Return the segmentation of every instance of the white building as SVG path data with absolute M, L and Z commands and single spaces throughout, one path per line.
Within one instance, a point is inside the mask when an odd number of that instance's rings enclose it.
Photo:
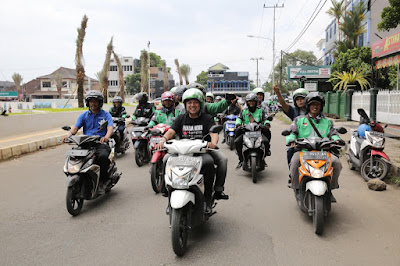
M 108 79 L 109 85 L 108 90 L 111 96 L 113 96 L 120 90 L 119 77 L 119 70 L 116 62 L 114 58 L 113 57 L 110 61 L 110 66 Z M 119 58 L 122 66 L 123 74 L 124 78 L 127 76 L 135 73 L 135 68 L 138 64 L 139 60 L 132 57 L 125 57 L 123 56 Z

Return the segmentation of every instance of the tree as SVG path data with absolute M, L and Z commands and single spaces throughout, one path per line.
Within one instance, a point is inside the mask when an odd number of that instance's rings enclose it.
M 366 9 L 363 2 L 360 2 L 355 5 L 351 11 L 347 11 L 343 17 L 343 22 L 339 28 L 343 34 L 345 38 L 342 43 L 341 41 L 337 42 L 337 46 L 341 46 L 344 47 L 344 50 L 350 49 L 354 47 L 358 46 L 358 40 L 361 35 L 366 32 L 366 27 L 363 23 L 365 16 Z
M 163 78 L 164 92 L 169 90 L 169 83 L 168 70 L 166 66 L 166 61 L 164 60 L 162 60 L 162 66 L 163 76 L 164 76 Z
M 177 73 L 178 71 L 180 85 L 183 85 L 183 81 L 182 74 L 179 63 L 178 59 L 175 59 L 174 61 L 177 68 Z
M 18 96 L 18 100 L 20 101 L 22 100 L 20 96 L 21 90 L 21 83 L 23 79 L 23 77 L 18 73 L 14 73 L 12 76 L 12 78 L 15 84 Z
M 76 42 L 76 52 L 75 56 L 76 70 L 76 76 L 78 88 L 78 106 L 80 107 L 84 107 L 83 100 L 83 87 L 85 76 L 84 64 L 83 49 L 83 44 L 86 33 L 86 30 L 88 18 L 86 15 L 84 15 L 81 22 L 81 27 L 77 29 L 78 35 Z
M 201 73 L 197 75 L 196 80 L 197 83 L 201 84 L 205 87 L 207 86 L 208 72 L 204 71 L 201 72 Z
M 147 92 L 148 94 L 149 88 L 149 78 L 148 57 L 148 53 L 146 50 L 142 50 L 141 53 L 140 59 L 141 63 L 141 91 L 143 92 Z
M 61 99 L 61 91 L 63 84 L 62 79 L 63 81 L 63 77 L 62 73 L 58 72 L 55 74 L 54 81 L 56 85 L 58 94 L 59 94 L 59 98 Z
M 139 73 L 135 74 L 132 74 L 125 77 L 126 83 L 126 91 L 132 95 L 140 92 L 141 90 L 141 74 Z
M 187 86 L 190 82 L 189 81 L 189 76 L 191 72 L 191 69 L 189 65 L 187 64 L 182 64 L 180 67 L 181 72 L 185 80 Z
M 340 28 L 340 19 L 342 16 L 344 12 L 344 0 L 339 1 L 333 0 L 331 0 L 332 6 L 326 13 L 335 18 L 337 23 L 338 28 Z M 340 33 L 339 35 L 339 42 L 340 40 Z
M 341 72 L 334 72 L 331 76 L 328 82 L 335 83 L 337 84 L 332 88 L 335 90 L 346 92 L 348 88 L 348 85 L 356 85 L 357 82 L 361 89 L 362 90 L 366 90 L 370 87 L 370 83 L 368 82 L 367 77 L 363 72 L 361 69 L 354 71 L 352 67 L 349 72 L 344 71 L 340 73 Z
M 104 63 L 103 66 L 102 72 L 103 72 L 101 83 L 101 86 L 104 99 L 104 103 L 107 103 L 108 101 L 108 85 L 109 87 L 108 80 L 108 74 L 110 66 L 111 52 L 112 54 L 113 48 L 113 37 L 111 37 L 111 39 L 108 45 L 107 46 L 107 50 Z
M 382 21 L 379 22 L 377 26 L 378 26 L 378 30 L 382 31 L 384 30 L 389 31 L 389 30 L 397 27 L 400 23 L 400 0 L 389 0 L 389 6 L 385 7 L 382 12 L 381 15 Z
M 120 89 L 119 94 L 120 94 L 123 101 L 124 102 L 125 102 L 125 98 L 124 83 L 124 78 L 122 65 L 118 56 L 113 49 L 113 56 L 116 62 L 118 68 L 119 76 L 119 81 Z

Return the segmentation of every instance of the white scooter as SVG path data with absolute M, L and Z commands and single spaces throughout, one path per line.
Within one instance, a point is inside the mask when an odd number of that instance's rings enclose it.
M 164 146 L 171 155 L 167 161 L 165 169 L 165 181 L 169 194 L 169 210 L 170 224 L 172 231 L 172 243 L 173 249 L 176 255 L 181 256 L 185 253 L 186 249 L 187 241 L 189 230 L 194 226 L 198 226 L 204 223 L 211 216 L 216 212 L 206 212 L 205 196 L 204 193 L 205 188 L 203 175 L 200 173 L 203 165 L 203 161 L 201 155 L 207 151 L 207 142 L 200 139 L 184 139 L 182 140 L 172 140 L 165 143 Z M 211 127 L 210 133 L 219 133 L 223 127 L 215 125 Z M 217 205 L 211 202 L 212 209 Z

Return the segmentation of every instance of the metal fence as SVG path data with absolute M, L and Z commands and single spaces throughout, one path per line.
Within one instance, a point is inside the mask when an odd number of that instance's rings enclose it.
M 400 124 L 400 91 L 379 90 L 377 97 L 377 110 L 376 115 L 377 121 L 386 123 L 395 124 Z
M 368 115 L 370 114 L 370 92 L 354 92 L 353 96 L 352 97 L 352 105 L 351 116 L 351 120 L 355 121 L 359 121 L 360 117 L 357 111 L 358 108 L 363 108 Z

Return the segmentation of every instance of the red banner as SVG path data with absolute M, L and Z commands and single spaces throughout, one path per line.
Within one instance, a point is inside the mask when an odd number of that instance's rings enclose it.
M 396 65 L 400 63 L 400 55 L 396 55 L 396 56 L 389 57 L 381 60 L 378 60 L 376 63 L 376 69 L 384 68 L 387 67 Z
M 400 52 L 400 32 L 373 43 L 371 47 L 372 51 L 372 58 L 385 56 L 388 55 L 398 52 Z

